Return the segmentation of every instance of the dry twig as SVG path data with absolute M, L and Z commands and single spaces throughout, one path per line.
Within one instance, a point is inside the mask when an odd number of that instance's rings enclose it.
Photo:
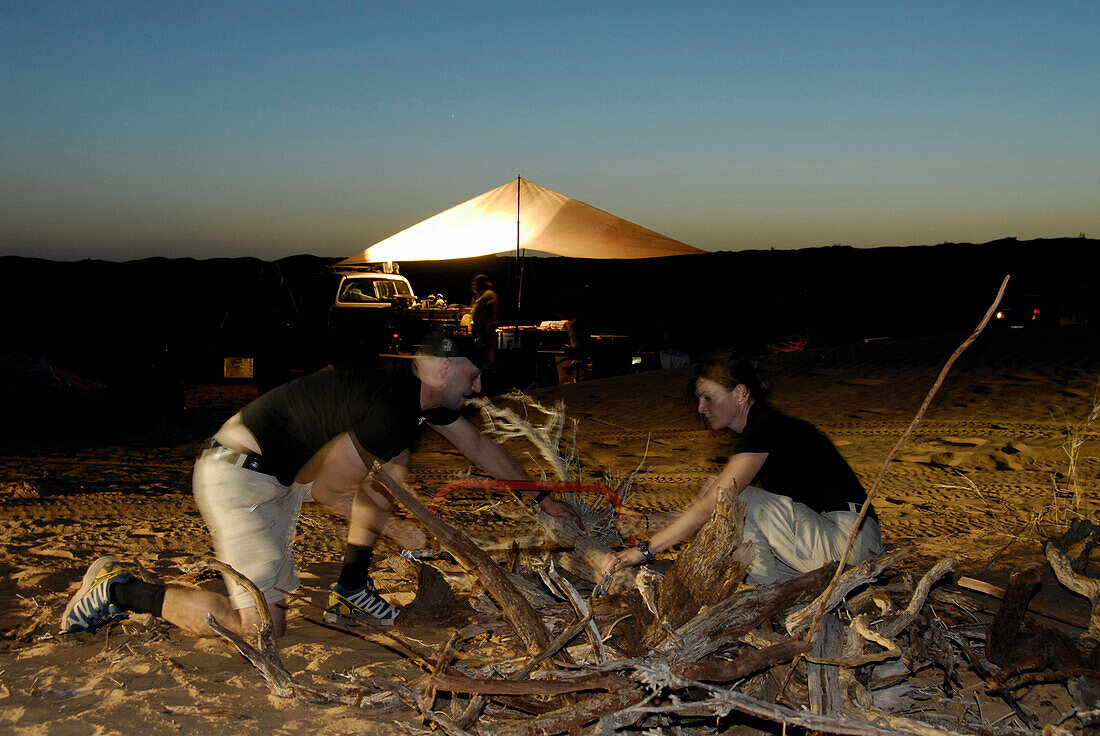
M 816 635 L 820 620 L 825 614 L 830 589 L 836 586 L 859 533 L 861 526 L 869 511 L 873 500 L 891 463 L 916 429 L 951 368 L 960 355 L 977 339 L 992 317 L 1003 296 L 1010 277 L 1005 276 L 995 299 L 972 334 L 959 346 L 945 364 L 912 421 L 885 460 L 869 491 L 855 523 L 849 535 L 841 561 L 833 580 L 823 596 L 821 606 L 809 627 L 807 637 L 812 640 Z

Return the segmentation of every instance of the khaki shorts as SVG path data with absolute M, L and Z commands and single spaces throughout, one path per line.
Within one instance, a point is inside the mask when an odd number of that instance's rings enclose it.
M 762 584 L 790 578 L 816 569 L 828 562 L 838 560 L 844 551 L 848 536 L 858 516 L 858 507 L 851 503 L 849 511 L 817 512 L 789 497 L 771 493 L 754 486 L 748 486 L 738 497 L 746 506 L 744 537 L 754 543 L 754 559 L 745 582 L 753 584 Z M 851 566 L 884 554 L 879 524 L 874 518 L 865 518 L 847 562 Z
M 310 484 L 292 484 L 288 489 L 272 476 L 241 468 L 231 462 L 239 454 L 222 446 L 204 451 L 196 463 L 193 478 L 193 493 L 199 509 L 212 535 L 216 557 L 252 581 L 260 589 L 269 605 L 287 597 L 278 590 L 293 591 L 301 585 L 291 551 L 302 502 L 309 499 Z M 235 609 L 255 607 L 251 595 L 229 577 L 225 577 L 229 598 Z

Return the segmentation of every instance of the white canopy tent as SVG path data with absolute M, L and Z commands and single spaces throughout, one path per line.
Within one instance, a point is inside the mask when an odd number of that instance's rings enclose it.
M 519 177 L 503 185 L 416 224 L 336 264 L 337 268 L 392 261 L 444 260 L 513 252 L 518 256 L 525 251 L 568 257 L 608 259 L 645 258 L 702 253 L 700 249 L 672 239 L 551 190 Z

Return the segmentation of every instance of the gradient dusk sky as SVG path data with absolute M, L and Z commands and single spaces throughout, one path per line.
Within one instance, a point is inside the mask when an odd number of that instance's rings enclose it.
M 559 2 L 166 2 L 3 0 L 0 4 L 0 253 L 57 259 L 226 256 L 347 255 L 518 176 L 706 250 L 897 245 L 1100 234 L 1100 2 Z

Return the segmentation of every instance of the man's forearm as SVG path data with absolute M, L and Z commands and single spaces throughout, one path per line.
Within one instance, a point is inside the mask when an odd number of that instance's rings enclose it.
M 476 453 L 477 457 L 471 458 L 483 471 L 499 479 L 506 480 L 518 480 L 530 478 L 520 464 L 500 445 L 488 437 L 483 436 Z

